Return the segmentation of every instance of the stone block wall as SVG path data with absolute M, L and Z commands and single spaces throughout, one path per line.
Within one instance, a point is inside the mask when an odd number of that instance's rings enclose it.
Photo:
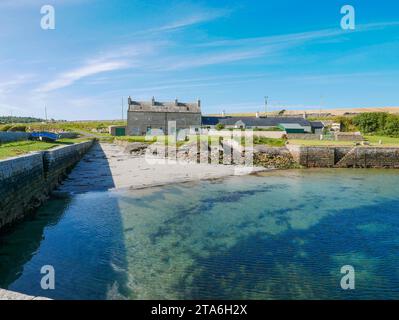
M 156 129 L 160 129 L 166 134 L 168 133 L 168 129 L 169 121 L 176 121 L 176 129 L 188 129 L 193 126 L 198 128 L 201 124 L 201 113 L 187 112 L 165 112 L 131 111 L 128 112 L 127 129 L 126 134 L 135 136 L 136 135 L 146 135 L 147 131 L 147 128 Z
M 335 136 L 335 140 L 340 141 L 363 141 L 364 139 L 364 138 L 361 134 L 349 133 L 336 133 Z
M 299 133 L 295 134 L 291 133 L 287 135 L 288 137 L 288 139 L 307 140 L 320 140 L 321 136 L 320 134 L 310 134 L 312 133 L 304 134 Z
M 36 153 L 1 161 L 0 162 L 0 227 L 23 217 L 25 212 L 29 212 L 40 204 L 45 198 L 43 191 L 45 188 L 45 183 L 43 165 L 43 155 L 40 153 Z
M 305 146 L 287 145 L 287 147 L 295 161 L 302 166 L 310 168 L 312 167 L 329 168 L 333 167 L 346 168 L 399 168 L 399 148 L 371 147 L 366 147 L 362 146 L 356 147 L 317 147 Z
M 64 178 L 66 174 L 81 157 L 89 150 L 94 141 L 89 141 L 78 144 L 70 145 L 47 151 L 33 153 L 0 161 L 0 228 L 22 218 L 40 205 L 47 199 L 49 194 L 56 185 Z
M 337 164 L 336 167 L 346 168 L 350 167 L 357 168 L 399 168 L 399 148 L 372 147 L 355 147 L 350 150 Z M 337 148 L 338 152 L 342 152 L 341 148 Z

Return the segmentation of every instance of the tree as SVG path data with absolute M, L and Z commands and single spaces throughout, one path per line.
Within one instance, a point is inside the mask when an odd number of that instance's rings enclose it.
M 398 137 L 399 135 L 399 118 L 398 116 L 390 115 L 388 116 L 387 116 L 384 128 L 384 134 L 389 135 L 387 136 Z
M 364 133 L 376 133 L 380 132 L 380 133 L 384 131 L 385 123 L 388 116 L 388 114 L 386 113 L 372 112 L 374 113 L 363 113 L 358 115 L 353 118 L 353 124 L 354 124 Z

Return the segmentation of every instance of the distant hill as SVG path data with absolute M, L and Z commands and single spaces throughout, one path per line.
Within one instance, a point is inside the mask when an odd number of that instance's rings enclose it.
M 317 110 L 319 109 L 297 110 L 285 110 L 283 114 L 285 116 L 298 116 L 302 117 L 306 112 L 306 115 L 310 117 L 327 116 L 333 116 L 354 115 L 367 112 L 385 112 L 393 114 L 399 114 L 399 107 L 371 107 L 369 108 L 349 108 L 329 109 L 325 109 Z M 255 112 L 251 113 L 236 113 L 226 114 L 226 116 L 255 116 Z M 276 116 L 280 111 L 267 112 L 267 116 Z M 260 115 L 263 116 L 265 113 L 260 111 Z M 220 114 L 211 114 L 215 116 L 220 116 Z
M 0 124 L 20 123 L 28 123 L 41 122 L 45 121 L 43 119 L 31 117 L 20 117 L 12 116 L 14 117 L 8 116 L 0 116 Z

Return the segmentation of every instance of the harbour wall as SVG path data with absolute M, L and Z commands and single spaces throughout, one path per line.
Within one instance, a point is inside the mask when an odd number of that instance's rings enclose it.
M 296 162 L 302 166 L 310 168 L 314 167 L 329 168 L 399 168 L 399 148 L 381 147 L 367 147 L 363 146 L 349 147 L 324 147 L 287 145 L 287 147 Z
M 82 143 L 59 147 L 51 150 L 33 153 L 0 161 L 0 228 L 24 217 L 44 202 L 48 197 L 50 193 L 66 176 L 68 172 L 83 156 L 91 147 L 95 141 L 88 141 Z

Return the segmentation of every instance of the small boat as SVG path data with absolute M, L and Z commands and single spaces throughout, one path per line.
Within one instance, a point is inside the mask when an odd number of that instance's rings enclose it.
M 38 140 L 43 141 L 53 142 L 59 139 L 59 135 L 55 133 L 49 132 L 32 132 L 30 135 L 30 139 L 34 140 Z

